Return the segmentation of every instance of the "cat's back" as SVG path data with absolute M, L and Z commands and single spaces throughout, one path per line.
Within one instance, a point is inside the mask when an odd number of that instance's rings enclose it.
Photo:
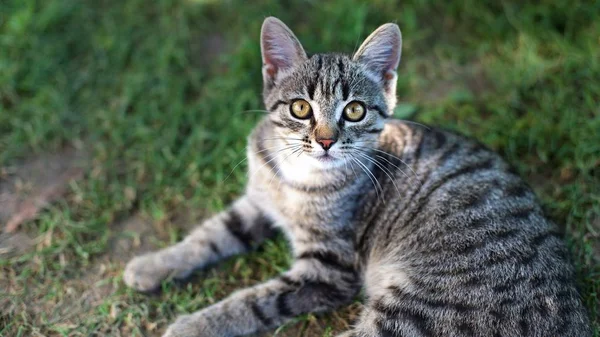
M 366 196 L 361 217 L 362 225 L 357 236 L 357 244 L 365 260 L 367 287 L 370 305 L 387 319 L 413 317 L 406 331 L 422 331 L 425 336 L 591 336 L 588 319 L 573 281 L 574 277 L 567 250 L 557 229 L 545 216 L 532 190 L 499 156 L 474 140 L 451 132 L 391 120 L 381 135 L 379 166 L 374 169 L 379 181 L 389 181 L 378 195 L 373 192 Z M 380 271 L 385 269 L 388 274 L 397 273 L 396 277 L 381 277 Z

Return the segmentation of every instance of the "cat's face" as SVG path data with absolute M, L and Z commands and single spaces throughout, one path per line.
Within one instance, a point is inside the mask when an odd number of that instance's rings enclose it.
M 261 40 L 263 58 L 264 92 L 265 104 L 270 113 L 269 117 L 282 146 L 290 146 L 289 155 L 294 162 L 324 168 L 330 168 L 346 164 L 354 158 L 360 159 L 368 149 L 374 147 L 385 120 L 392 113 L 395 103 L 396 68 L 399 62 L 401 41 L 400 32 L 396 25 L 388 24 L 381 27 L 369 36 L 353 57 L 340 54 L 318 54 L 308 58 L 295 36 L 281 21 L 269 17 L 263 25 Z

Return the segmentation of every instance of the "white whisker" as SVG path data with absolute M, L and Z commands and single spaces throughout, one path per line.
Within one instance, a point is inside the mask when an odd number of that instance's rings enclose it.
M 244 110 L 237 113 L 241 113 L 256 112 L 266 113 L 270 113 L 271 112 L 267 110 L 257 109 L 251 109 L 247 110 Z
M 233 173 L 238 166 L 248 159 L 247 156 L 246 156 L 234 166 L 227 176 L 224 178 L 223 182 L 225 182 Z M 263 152 L 278 148 L 280 146 L 275 146 L 267 148 L 266 148 L 256 152 L 254 152 L 252 153 L 259 154 Z M 290 147 L 294 146 L 298 146 L 297 144 L 295 145 L 289 145 Z M 242 151 L 247 151 L 247 147 Z
M 279 157 L 283 151 L 291 149 L 296 149 L 296 147 L 301 147 L 301 145 L 292 145 L 277 151 L 274 153 L 273 154 L 273 158 L 272 158 L 264 163 L 256 170 L 252 176 L 253 177 L 266 165 L 270 163 Z
M 386 158 L 380 155 L 374 155 L 379 159 L 383 160 L 397 169 L 405 176 L 407 180 L 411 183 L 412 187 L 415 187 L 412 177 L 407 174 L 404 170 Z M 352 147 L 354 150 L 359 151 L 368 155 L 370 155 L 370 153 L 369 152 L 358 147 Z M 373 150 L 375 149 L 371 149 L 369 150 Z M 419 180 L 416 181 L 419 182 Z
M 299 152 L 298 156 L 300 156 L 304 151 L 302 147 L 298 148 L 300 149 L 293 150 L 295 151 L 291 153 L 290 156 L 294 154 L 296 151 L 300 151 Z M 281 182 L 282 184 L 283 179 L 279 179 L 279 181 L 277 189 L 279 191 L 281 187 Z M 284 159 L 284 161 L 289 157 L 289 156 Z
M 370 150 L 385 154 L 396 159 L 401 163 L 404 165 L 413 173 L 420 184 L 423 185 L 422 181 L 418 175 L 410 165 L 409 165 L 400 158 L 390 153 L 374 148 L 367 147 L 361 146 L 353 146 L 353 147 Z
M 263 138 L 260 140 L 296 140 L 301 141 L 304 139 L 300 138 L 284 137 L 274 137 L 270 138 Z
M 408 120 L 400 119 L 399 120 L 405 123 L 413 124 L 416 125 L 426 128 L 427 130 L 431 130 L 432 129 L 428 126 L 427 125 L 412 121 Z
M 373 184 L 374 187 L 377 195 L 378 201 L 380 198 L 379 190 L 380 188 L 383 194 L 383 188 L 382 190 L 381 186 L 376 178 L 371 172 L 366 165 L 365 165 L 355 158 L 350 158 L 359 165 L 367 175 Z M 383 203 L 384 202 L 386 201 L 382 199 Z
M 399 170 L 407 179 L 407 180 L 411 181 L 411 186 L 412 184 L 414 188 L 414 185 L 412 183 L 411 177 L 398 166 L 386 158 L 382 156 L 378 155 L 375 156 L 385 161 Z M 417 182 L 421 181 L 417 179 Z
M 272 181 L 279 173 L 281 170 L 281 165 L 278 165 L 278 169 L 274 172 L 270 180 L 269 181 L 268 187 L 270 188 Z M 286 161 L 289 157 L 302 149 L 300 146 L 299 148 L 298 148 L 294 150 L 281 161 L 282 163 Z M 273 171 L 274 166 L 273 168 L 271 168 L 270 172 Z M 280 181 L 281 183 L 281 178 Z M 279 187 L 278 188 L 279 190 Z
M 395 181 L 390 173 L 393 173 L 390 171 L 373 158 L 369 157 L 368 155 L 361 152 L 357 152 L 356 154 L 362 157 L 371 162 L 382 170 L 388 177 L 391 180 L 397 191 L 399 196 L 401 196 L 400 190 L 399 189 Z

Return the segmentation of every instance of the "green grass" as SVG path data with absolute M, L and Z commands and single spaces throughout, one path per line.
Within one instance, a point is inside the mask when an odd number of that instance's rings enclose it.
M 487 5 L 480 1 L 447 2 L 407 1 L 400 6 L 394 1 L 287 1 L 285 5 L 263 0 L 254 2 L 193 0 L 161 1 L 123 0 L 117 1 L 5 0 L 0 3 L 0 168 L 17 165 L 21 160 L 75 145 L 91 154 L 86 178 L 70 186 L 69 195 L 20 229 L 38 240 L 34 250 L 17 257 L 0 257 L 0 286 L 8 288 L 1 292 L 0 336 L 26 336 L 157 335 L 176 315 L 201 308 L 242 287 L 270 278 L 289 265 L 285 242 L 276 239 L 259 252 L 230 261 L 199 276 L 196 282 L 181 285 L 165 284 L 162 295 L 140 295 L 124 287 L 120 274 L 128 257 L 141 249 L 116 253 L 113 246 L 116 239 L 130 244 L 141 240 L 149 247 L 165 246 L 183 236 L 191 221 L 222 209 L 241 192 L 246 178 L 243 164 L 225 179 L 244 154 L 245 138 L 261 115 L 246 110 L 261 109 L 261 65 L 258 38 L 261 22 L 268 15 L 278 16 L 294 30 L 308 51 L 353 51 L 369 32 L 386 21 L 398 22 L 403 32 L 404 44 L 398 89 L 401 104 L 396 114 L 473 135 L 501 153 L 537 191 L 551 217 L 564 226 L 585 302 L 600 334 L 600 267 L 594 258 L 600 256 L 600 95 L 600 5 L 596 2 L 546 1 L 544 5 L 518 1 Z M 344 327 L 357 310 L 353 306 L 341 314 L 319 317 L 307 315 L 278 335 L 330 335 Z M 123 231 L 122 221 L 135 214 L 143 218 L 153 234 L 141 236 L 134 231 Z M 193 209 L 197 215 L 182 222 L 181 215 Z

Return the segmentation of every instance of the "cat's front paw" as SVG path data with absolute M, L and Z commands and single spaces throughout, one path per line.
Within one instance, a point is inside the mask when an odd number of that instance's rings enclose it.
M 133 258 L 126 266 L 123 276 L 124 282 L 129 286 L 139 291 L 145 292 L 154 290 L 158 288 L 163 280 L 167 278 L 171 274 L 171 270 L 163 266 L 155 261 L 160 260 L 154 255 L 158 253 L 151 253 Z
M 170 325 L 162 337 L 227 337 L 225 336 L 221 336 L 211 329 L 209 324 L 203 319 L 202 315 L 197 314 L 179 316 L 175 322 Z

